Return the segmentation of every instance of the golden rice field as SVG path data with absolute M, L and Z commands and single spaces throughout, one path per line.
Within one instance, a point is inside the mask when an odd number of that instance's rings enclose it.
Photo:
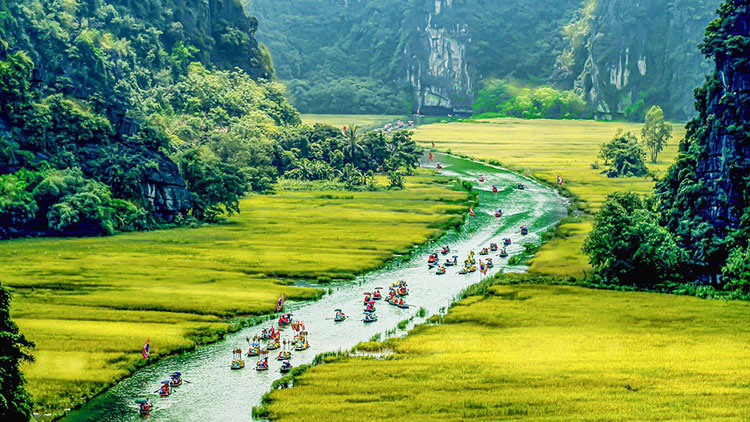
M 619 128 L 640 135 L 642 124 L 622 122 L 609 122 L 586 120 L 528 120 L 505 118 L 496 118 L 469 122 L 439 123 L 421 126 L 415 131 L 414 139 L 425 145 L 435 142 L 436 149 L 469 156 L 483 160 L 497 162 L 508 168 L 554 185 L 559 174 L 565 179 L 564 187 L 577 197 L 580 206 L 587 214 L 565 223 L 559 229 L 566 237 L 553 239 L 541 248 L 532 261 L 530 272 L 564 278 L 574 277 L 578 278 L 592 270 L 580 249 L 591 228 L 591 214 L 597 211 L 608 194 L 617 191 L 631 190 L 642 193 L 651 193 L 655 182 L 652 178 L 608 178 L 601 173 L 604 169 L 592 169 L 592 164 L 596 162 L 600 144 L 610 140 Z M 663 175 L 676 156 L 679 140 L 684 138 L 684 124 L 674 124 L 673 139 L 656 164 L 646 163 L 657 177 Z
M 344 278 L 379 266 L 395 255 L 440 233 L 447 226 L 461 222 L 467 193 L 452 189 L 445 180 L 422 174 L 408 178 L 405 191 L 349 192 L 325 191 L 281 191 L 274 195 L 254 195 L 241 201 L 242 212 L 223 223 L 204 227 L 121 234 L 112 237 L 67 239 L 57 238 L 22 239 L 0 242 L 0 280 L 14 291 L 11 313 L 23 333 L 36 343 L 35 362 L 22 367 L 38 413 L 56 413 L 96 393 L 145 362 L 139 353 L 146 338 L 150 338 L 153 359 L 215 338 L 230 329 L 232 316 L 271 312 L 280 293 L 299 300 L 319 297 L 321 290 L 290 286 L 294 278 Z
M 634 292 L 603 291 L 567 286 L 533 285 L 495 285 L 486 296 L 471 296 L 454 304 L 440 325 L 420 325 L 405 338 L 388 340 L 384 345 L 393 351 L 392 359 L 353 357 L 332 359 L 330 363 L 314 366 L 296 378 L 293 389 L 272 390 L 269 405 L 271 421 L 325 420 L 330 421 L 358 421 L 381 420 L 404 421 L 520 420 L 541 421 L 636 421 L 677 420 L 750 421 L 750 325 L 740 322 L 750 320 L 750 303 L 703 300 L 693 297 Z
M 359 115 L 337 114 L 302 114 L 301 116 L 303 123 L 311 125 L 317 123 L 328 124 L 337 127 L 356 125 L 362 128 L 372 128 L 379 127 L 387 123 L 405 119 L 405 116 L 399 115 Z

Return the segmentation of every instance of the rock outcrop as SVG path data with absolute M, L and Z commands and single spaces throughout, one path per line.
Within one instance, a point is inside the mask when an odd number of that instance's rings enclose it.
M 750 233 L 750 5 L 747 0 L 730 0 L 721 8 L 721 17 L 712 23 L 707 30 L 703 50 L 707 57 L 715 59 L 715 69 L 703 86 L 696 91 L 696 106 L 699 116 L 688 124 L 688 132 L 677 161 L 658 188 L 665 223 L 679 238 L 684 248 L 691 253 L 691 261 L 696 266 L 693 276 L 701 279 L 716 280 L 731 248 L 746 247 Z
M 690 88 L 700 84 L 704 75 L 710 71 L 710 65 L 700 54 L 698 47 L 704 28 L 713 17 L 721 0 L 700 0 L 669 2 L 635 2 L 628 0 L 589 0 L 564 29 L 569 46 L 558 58 L 552 81 L 566 88 L 572 88 L 585 97 L 596 111 L 597 117 L 605 119 L 622 118 L 641 119 L 646 110 L 653 104 L 659 104 L 670 118 L 685 121 L 694 115 L 692 92 Z

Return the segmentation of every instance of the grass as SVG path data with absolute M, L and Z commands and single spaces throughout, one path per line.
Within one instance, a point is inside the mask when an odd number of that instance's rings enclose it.
M 591 272 L 587 257 L 580 250 L 592 226 L 592 216 L 600 207 L 607 195 L 616 191 L 630 190 L 646 194 L 653 191 L 654 181 L 652 177 L 636 178 L 608 178 L 591 165 L 597 161 L 599 145 L 611 139 L 618 128 L 640 134 L 641 124 L 622 122 L 605 122 L 585 120 L 526 120 L 506 118 L 496 118 L 464 122 L 442 123 L 420 126 L 413 137 L 425 146 L 434 141 L 437 149 L 468 156 L 502 165 L 517 172 L 533 177 L 554 186 L 559 175 L 565 179 L 563 187 L 576 198 L 577 205 L 584 213 L 581 217 L 569 220 L 560 227 L 559 237 L 550 241 L 541 248 L 531 262 L 529 272 L 562 278 L 580 278 L 587 272 Z M 647 163 L 651 170 L 657 177 L 664 174 L 676 156 L 678 143 L 685 131 L 681 124 L 674 124 L 674 138 L 655 164 Z
M 291 286 L 293 279 L 343 279 L 377 267 L 393 257 L 461 222 L 468 193 L 451 189 L 447 181 L 422 173 L 408 178 L 405 191 L 345 192 L 309 190 L 281 191 L 274 195 L 254 195 L 241 201 L 242 213 L 220 224 L 201 227 L 121 234 L 110 237 L 73 239 L 51 238 L 23 239 L 0 242 L 0 265 L 3 284 L 14 289 L 12 316 L 24 334 L 36 343 L 36 362 L 22 367 L 38 412 L 56 414 L 88 398 L 145 363 L 139 352 L 147 337 L 151 340 L 152 359 L 216 339 L 233 327 L 232 318 L 240 315 L 261 314 L 273 311 L 280 293 L 296 300 L 319 298 L 323 290 Z
M 303 123 L 308 124 L 320 123 L 327 124 L 338 127 L 357 125 L 364 129 L 368 129 L 382 126 L 386 123 L 393 122 L 400 119 L 405 120 L 405 116 L 399 115 L 358 115 L 336 114 L 301 114 Z
M 267 405 L 271 420 L 287 421 L 298 420 L 361 421 L 376 419 L 401 421 L 518 420 L 551 421 L 672 420 L 748 420 L 750 413 L 750 351 L 747 346 L 750 326 L 737 322 L 750 320 L 750 302 L 707 301 L 693 297 L 636 292 L 619 292 L 568 286 L 534 285 L 486 285 L 486 294 L 468 297 L 454 304 L 440 325 L 420 325 L 403 339 L 389 339 L 386 347 L 394 352 L 393 359 L 386 360 L 358 357 L 341 358 L 312 368 L 297 376 L 291 389 L 272 390 Z

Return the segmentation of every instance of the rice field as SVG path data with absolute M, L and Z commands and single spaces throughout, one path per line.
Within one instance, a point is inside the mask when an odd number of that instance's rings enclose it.
M 369 129 L 382 126 L 386 123 L 397 121 L 398 119 L 404 120 L 406 116 L 396 115 L 358 115 L 336 114 L 302 114 L 301 116 L 303 123 L 311 125 L 317 123 L 328 124 L 337 127 L 356 125 L 364 129 Z
M 438 123 L 421 126 L 415 132 L 414 139 L 428 147 L 433 141 L 437 149 L 496 163 L 520 173 L 534 177 L 554 186 L 558 175 L 564 178 L 564 188 L 576 196 L 579 206 L 585 213 L 579 217 L 568 221 L 559 228 L 565 237 L 554 239 L 543 246 L 531 262 L 530 272 L 562 278 L 579 278 L 591 270 L 587 259 L 581 251 L 581 247 L 592 226 L 591 215 L 599 209 L 607 195 L 616 191 L 630 190 L 646 194 L 651 193 L 655 183 L 653 177 L 633 178 L 607 178 L 603 173 L 604 167 L 599 160 L 600 169 L 596 169 L 600 144 L 610 140 L 619 128 L 640 135 L 642 124 L 622 122 L 609 122 L 586 120 L 528 120 L 505 118 L 497 118 L 474 121 L 447 123 Z M 656 177 L 663 175 L 676 157 L 679 142 L 684 136 L 685 130 L 682 124 L 674 124 L 673 139 L 659 157 L 659 163 L 646 163 Z
M 36 343 L 35 362 L 22 367 L 38 412 L 51 417 L 93 395 L 146 362 L 141 356 L 141 347 L 149 337 L 153 359 L 215 339 L 232 328 L 236 316 L 269 313 L 282 293 L 294 300 L 313 299 L 323 294 L 323 290 L 291 285 L 295 280 L 312 279 L 324 282 L 334 278 L 346 278 L 377 267 L 394 256 L 462 221 L 467 193 L 452 189 L 447 180 L 421 173 L 408 178 L 406 190 L 363 192 L 304 190 L 282 190 L 273 195 L 252 195 L 241 202 L 242 213 L 220 224 L 93 238 L 52 238 L 22 239 L 0 242 L 0 280 L 14 291 L 11 315 L 27 337 Z
M 454 304 L 440 324 L 419 326 L 404 338 L 387 340 L 383 346 L 393 354 L 384 359 L 361 357 L 331 358 L 327 363 L 310 368 L 295 379 L 293 388 L 271 391 L 268 407 L 272 421 L 324 420 L 329 421 L 364 421 L 373 419 L 400 421 L 522 420 L 539 421 L 688 420 L 739 421 L 750 420 L 750 324 L 750 303 L 703 300 L 693 297 L 634 292 L 596 290 L 567 286 L 533 285 L 495 285 L 485 295 L 469 297 Z

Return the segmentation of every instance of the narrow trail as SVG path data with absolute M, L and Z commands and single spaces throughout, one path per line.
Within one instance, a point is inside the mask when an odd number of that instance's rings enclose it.
M 480 204 L 475 210 L 476 218 L 469 217 L 460 231 L 451 231 L 437 241 L 420 249 L 410 260 L 371 272 L 353 281 L 333 284 L 331 293 L 314 302 L 288 304 L 287 309 L 304 322 L 309 335 L 310 349 L 294 353 L 290 363 L 295 366 L 310 363 L 318 353 L 349 349 L 359 342 L 395 328 L 399 322 L 416 315 L 420 307 L 425 308 L 427 317 L 447 308 L 463 289 L 481 280 L 480 271 L 466 275 L 458 275 L 458 267 L 449 267 L 446 275 L 436 275 L 434 270 L 427 270 L 427 256 L 445 244 L 450 245 L 452 255 L 458 255 L 460 264 L 471 249 L 477 252 L 491 242 L 501 243 L 502 238 L 509 237 L 514 242 L 507 249 L 511 257 L 522 251 L 525 243 L 539 243 L 541 233 L 553 226 L 566 215 L 567 202 L 554 191 L 516 174 L 469 160 L 435 154 L 435 160 L 443 163 L 445 175 L 471 181 L 480 196 Z M 227 422 L 251 420 L 251 409 L 270 388 L 273 381 L 281 377 L 274 352 L 269 353 L 270 371 L 255 372 L 256 358 L 246 357 L 246 368 L 235 371 L 229 369 L 233 348 L 249 349 L 245 337 L 253 338 L 262 328 L 270 326 L 270 321 L 260 326 L 249 327 L 229 335 L 223 340 L 162 361 L 140 370 L 63 419 L 67 422 L 90 421 L 104 422 L 139 421 L 145 419 L 138 414 L 135 399 L 150 396 L 156 408 L 147 419 L 153 421 L 220 421 Z M 405 298 L 413 307 L 401 309 L 381 301 L 376 304 L 379 321 L 369 324 L 361 322 L 363 293 L 379 286 L 386 288 L 400 278 L 408 282 L 411 294 Z M 174 370 L 181 371 L 190 384 L 183 384 L 167 399 L 151 394 Z M 495 263 L 486 276 L 505 270 L 508 258 L 499 258 L 496 251 L 490 255 Z M 333 310 L 340 307 L 351 318 L 338 324 L 332 321 Z M 282 339 L 291 339 L 292 331 L 287 326 L 282 334 Z M 503 208 L 503 218 L 495 219 L 494 213 L 495 208 Z M 529 226 L 529 235 L 521 236 L 520 225 Z M 526 190 L 515 190 L 516 183 L 525 183 Z M 425 319 L 415 317 L 411 325 L 421 322 Z M 498 185 L 499 193 L 492 193 L 492 185 Z M 406 331 L 396 329 L 396 335 L 403 335 Z M 486 179 L 482 184 L 478 180 L 480 175 Z

